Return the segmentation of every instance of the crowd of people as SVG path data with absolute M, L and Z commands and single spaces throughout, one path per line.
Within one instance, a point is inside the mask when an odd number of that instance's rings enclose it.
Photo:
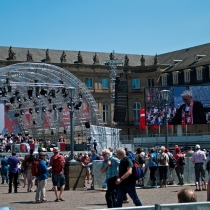
M 136 206 L 141 206 L 142 204 L 136 192 L 136 184 L 144 185 L 144 177 L 148 170 L 150 173 L 151 186 L 157 187 L 158 183 L 161 188 L 174 184 L 174 177 L 171 175 L 174 169 L 179 181 L 177 185 L 184 186 L 184 178 L 185 158 L 189 157 L 195 166 L 195 191 L 207 191 L 207 200 L 210 201 L 210 163 L 208 168 L 209 176 L 208 185 L 205 180 L 205 173 L 204 164 L 210 162 L 210 155 L 208 155 L 207 151 L 201 151 L 200 146 L 196 144 L 194 152 L 191 147 L 184 153 L 176 144 L 171 152 L 167 149 L 163 145 L 158 152 L 155 148 L 151 148 L 149 152 L 145 153 L 143 149 L 138 148 L 134 154 L 127 148 L 118 148 L 115 152 L 112 148 L 104 149 L 101 153 L 97 153 L 95 149 L 91 149 L 91 153 L 86 152 L 82 153 L 74 154 L 74 160 L 78 161 L 85 170 L 86 172 L 84 178 L 84 189 L 87 189 L 87 183 L 93 188 L 94 176 L 92 172 L 92 162 L 95 160 L 102 160 L 101 173 L 105 173 L 106 177 L 106 181 L 105 181 L 107 189 L 105 196 L 108 208 L 118 207 L 122 207 L 123 203 L 129 202 L 127 195 L 128 194 Z M 33 154 L 33 149 L 24 157 L 18 157 L 14 151 L 8 159 L 5 155 L 1 161 L 1 170 L 2 184 L 8 183 L 8 193 L 12 193 L 13 189 L 15 193 L 18 193 L 18 189 L 20 174 L 23 174 L 23 187 L 27 187 L 27 192 L 31 192 L 36 191 L 35 198 L 35 202 L 47 202 L 45 189 L 47 184 L 48 177 L 52 177 L 53 189 L 56 197 L 55 202 L 64 201 L 62 197 L 65 186 L 65 180 L 64 169 L 65 163 L 69 161 L 72 156 L 61 153 L 57 147 L 53 147 L 53 156 L 50 157 L 39 148 L 38 154 Z M 184 202 L 197 201 L 197 196 L 186 188 L 178 193 L 178 201 L 182 202 L 183 194 L 186 194 L 186 197 L 189 201 Z M 133 171 L 134 163 L 131 157 L 132 155 L 144 174 L 138 181 L 133 176 Z M 36 175 L 35 173 L 36 163 L 38 171 Z M 159 171 L 159 180 L 157 180 L 157 171 Z M 145 161 L 147 157 L 149 161 Z

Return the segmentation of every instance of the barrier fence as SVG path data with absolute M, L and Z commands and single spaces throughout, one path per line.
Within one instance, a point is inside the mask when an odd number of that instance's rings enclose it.
M 149 206 L 135 207 L 128 207 L 116 208 L 112 208 L 112 210 L 209 210 L 210 208 L 210 202 L 198 202 L 194 203 L 186 203 L 168 204 L 157 204 L 153 206 Z M 108 210 L 106 209 L 100 209 L 101 210 Z M 95 209 L 95 210 L 99 210 L 99 209 Z
M 92 171 L 94 175 L 94 189 L 99 190 L 103 190 L 105 186 L 104 185 L 106 179 L 105 174 L 101 174 L 100 172 L 101 166 L 103 161 L 99 160 L 95 161 L 93 161 L 93 164 Z M 187 158 L 189 157 L 185 158 L 184 175 L 184 183 L 194 185 L 195 183 L 195 178 L 194 165 L 191 160 L 191 158 Z M 149 158 L 146 159 L 144 170 L 143 168 L 145 174 L 144 177 L 144 186 L 147 187 L 151 187 L 150 175 L 150 171 L 148 165 Z M 176 174 L 175 169 L 172 172 L 172 177 L 170 175 L 168 170 L 168 179 L 170 182 L 170 179 L 173 178 L 175 184 L 177 184 L 179 182 Z M 159 184 L 159 172 L 157 169 L 156 174 L 156 176 L 158 184 Z M 207 170 L 206 172 L 206 181 L 208 177 L 208 175 Z M 205 169 L 205 164 L 204 167 Z

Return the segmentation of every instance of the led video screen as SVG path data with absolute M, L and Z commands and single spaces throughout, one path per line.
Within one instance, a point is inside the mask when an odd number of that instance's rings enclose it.
M 210 123 L 210 86 L 206 86 L 184 86 L 162 87 L 149 87 L 145 88 L 144 97 L 145 95 L 145 115 L 146 125 L 150 126 L 155 125 L 164 125 L 164 113 L 166 107 L 167 113 L 168 124 L 174 125 L 191 124 L 203 124 Z M 167 101 L 162 97 L 161 92 L 163 90 L 169 90 L 168 99 Z

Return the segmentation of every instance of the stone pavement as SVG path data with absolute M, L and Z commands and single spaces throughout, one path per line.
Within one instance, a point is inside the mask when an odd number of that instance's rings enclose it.
M 31 193 L 26 192 L 27 188 L 23 188 L 21 185 L 18 189 L 18 194 L 14 193 L 8 194 L 8 185 L 5 184 L 3 185 L 0 184 L 0 206 L 10 206 L 14 210 L 22 210 L 27 209 L 34 210 L 53 209 L 51 210 L 57 209 L 62 210 L 66 209 L 70 210 L 83 209 L 99 209 L 106 208 L 105 195 L 105 191 L 88 190 L 80 191 L 64 191 L 63 198 L 66 201 L 54 202 L 55 198 L 54 192 L 49 191 L 52 187 L 51 179 L 48 179 L 48 184 L 46 193 L 46 197 L 48 201 L 47 203 L 35 203 L 35 192 L 29 192 Z M 168 203 L 177 203 L 177 192 L 183 187 L 179 186 L 171 186 L 167 188 L 157 188 L 137 189 L 137 192 L 144 206 L 149 205 Z M 200 192 L 195 192 L 198 196 L 198 201 L 202 202 L 206 201 L 206 191 L 202 191 Z M 125 207 L 134 206 L 134 205 L 129 197 L 130 203 L 124 205 Z M 188 186 L 190 185 L 184 187 L 194 189 L 194 186 Z

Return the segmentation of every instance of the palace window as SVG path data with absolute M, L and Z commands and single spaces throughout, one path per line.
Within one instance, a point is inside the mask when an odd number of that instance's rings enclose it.
M 86 78 L 86 84 L 87 88 L 92 88 L 93 86 L 93 82 L 92 78 Z
M 161 75 L 162 81 L 162 86 L 166 86 L 167 84 L 167 75 L 163 75 L 162 77 Z
M 154 85 L 154 79 L 152 78 L 148 78 L 147 81 L 147 87 L 153 87 Z
M 133 78 L 132 81 L 132 89 L 140 89 L 140 79 L 138 78 Z
M 197 80 L 202 80 L 203 79 L 202 70 L 203 69 L 198 69 L 196 72 L 197 76 Z
M 139 102 L 134 102 L 133 105 L 133 119 L 134 125 L 139 125 L 139 120 L 140 116 L 139 111 L 141 108 L 141 106 Z
M 184 81 L 186 82 L 190 82 L 190 71 L 185 71 L 184 74 Z
M 109 87 L 109 85 L 108 78 L 102 78 L 101 85 L 102 83 L 101 87 L 102 85 L 102 89 L 108 89 Z
M 173 84 L 178 84 L 178 73 L 174 73 L 173 76 Z
M 108 105 L 103 105 L 103 122 L 108 123 L 109 121 L 109 110 L 108 107 L 109 109 Z

